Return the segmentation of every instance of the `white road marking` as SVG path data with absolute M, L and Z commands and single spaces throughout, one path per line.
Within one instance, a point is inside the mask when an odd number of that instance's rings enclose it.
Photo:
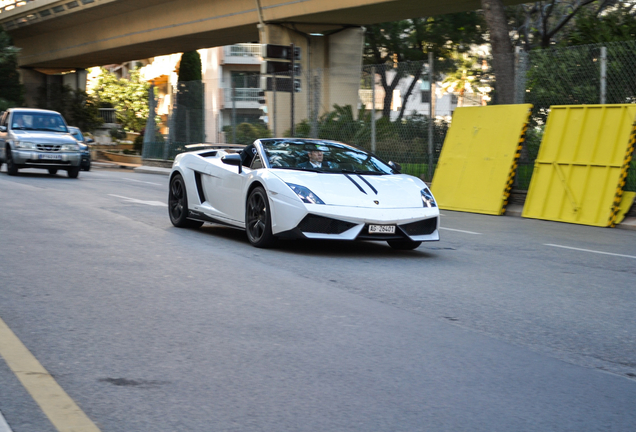
M 546 246 L 561 248 L 579 251 L 594 253 L 607 255 L 627 258 L 636 259 L 636 256 L 621 254 L 612 253 L 600 251 L 585 249 L 566 246 L 553 244 L 543 244 Z
M 4 418 L 1 412 L 0 413 L 0 432 L 12 432 L 10 428 Z
M 161 184 L 157 183 L 142 181 L 134 179 L 128 178 L 124 178 L 122 179 L 127 180 L 129 181 L 142 183 L 154 185 L 162 186 Z
M 475 235 L 482 235 L 482 233 L 473 232 L 464 230 L 453 229 L 444 227 L 440 227 L 440 229 L 445 230 L 458 232 L 470 234 Z
M 111 194 L 108 195 L 111 196 L 126 200 L 127 201 L 132 203 L 148 205 L 153 206 L 159 206 L 166 207 L 167 205 L 168 204 L 162 202 L 156 201 L 145 201 L 127 197 Z

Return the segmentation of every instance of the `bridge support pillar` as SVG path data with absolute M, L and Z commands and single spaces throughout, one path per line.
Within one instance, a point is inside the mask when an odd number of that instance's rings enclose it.
M 25 106 L 30 107 L 37 107 L 39 101 L 43 98 L 47 99 L 49 105 L 55 105 L 54 98 L 59 95 L 58 91 L 61 86 L 67 86 L 74 90 L 86 90 L 87 72 L 85 69 L 80 69 L 70 72 L 64 73 L 34 69 L 21 68 L 19 70 L 21 78 L 25 91 Z
M 321 114 L 333 110 L 335 105 L 351 105 L 355 116 L 358 107 L 364 37 L 364 29 L 360 27 L 345 28 L 321 34 L 305 33 L 278 24 L 265 24 L 261 26 L 260 43 L 284 45 L 293 44 L 301 49 L 301 72 L 299 77 L 301 82 L 301 91 L 294 94 L 294 121 L 296 125 L 305 119 L 313 127 Z M 291 98 L 289 92 L 276 92 L 276 110 L 274 114 L 273 93 L 269 90 L 266 94 L 270 130 L 279 136 L 291 128 Z M 314 126 L 311 135 L 318 134 Z

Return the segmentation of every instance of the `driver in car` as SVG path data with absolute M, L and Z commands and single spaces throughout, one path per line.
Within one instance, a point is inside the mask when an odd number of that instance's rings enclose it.
M 324 151 L 318 146 L 309 148 L 307 156 L 308 156 L 308 161 L 303 162 L 297 165 L 300 168 L 315 168 L 319 169 L 328 168 L 334 168 L 336 165 L 328 161 L 323 161 L 324 155 Z

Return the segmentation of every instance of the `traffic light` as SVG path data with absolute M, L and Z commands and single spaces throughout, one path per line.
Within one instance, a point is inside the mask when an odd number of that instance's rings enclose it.
M 266 60 L 261 65 L 261 74 L 266 75 L 271 75 L 276 74 L 280 76 L 287 76 L 291 75 L 292 63 L 288 61 L 276 61 Z M 294 76 L 300 76 L 301 72 L 301 65 L 298 63 L 294 63 L 293 67 L 294 69 Z
M 301 64 L 296 62 L 301 60 L 301 49 L 292 45 L 263 44 L 261 47 L 261 54 L 264 60 L 261 66 L 262 83 L 261 88 L 267 91 L 274 91 L 274 86 L 273 77 L 276 77 L 275 90 L 283 92 L 300 91 L 301 87 L 299 78 L 291 81 L 292 78 L 301 75 Z
M 261 47 L 261 56 L 265 59 L 269 59 L 292 60 L 292 54 L 291 45 L 284 45 L 266 44 L 262 44 Z M 294 60 L 297 61 L 301 60 L 301 51 L 300 47 L 294 47 Z

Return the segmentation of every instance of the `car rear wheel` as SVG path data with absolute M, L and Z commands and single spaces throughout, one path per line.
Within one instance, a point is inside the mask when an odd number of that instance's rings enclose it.
M 8 174 L 13 176 L 18 174 L 18 169 L 13 160 L 12 154 L 10 149 L 7 149 L 7 160 L 6 158 L 7 170 Z
M 55 175 L 56 174 L 58 170 L 56 169 L 48 169 L 48 173 L 51 175 Z
M 180 174 L 176 174 L 172 178 L 170 182 L 168 202 L 169 212 L 169 216 L 172 224 L 177 227 L 184 228 L 197 228 L 203 225 L 203 222 L 199 221 L 195 221 L 187 218 L 189 212 L 188 207 L 187 196 L 184 179 Z
M 80 168 L 78 165 L 77 167 L 73 167 L 69 168 L 67 172 L 69 178 L 77 178 L 79 174 Z
M 421 241 L 403 240 L 388 240 L 387 242 L 391 248 L 395 249 L 396 250 L 411 250 L 415 249 L 420 246 L 422 242 Z
M 250 194 L 247 200 L 246 207 L 246 231 L 248 239 L 253 246 L 261 248 L 265 248 L 273 246 L 276 242 L 276 237 L 272 234 L 271 221 L 271 215 L 270 208 L 266 192 L 262 187 L 256 187 Z

